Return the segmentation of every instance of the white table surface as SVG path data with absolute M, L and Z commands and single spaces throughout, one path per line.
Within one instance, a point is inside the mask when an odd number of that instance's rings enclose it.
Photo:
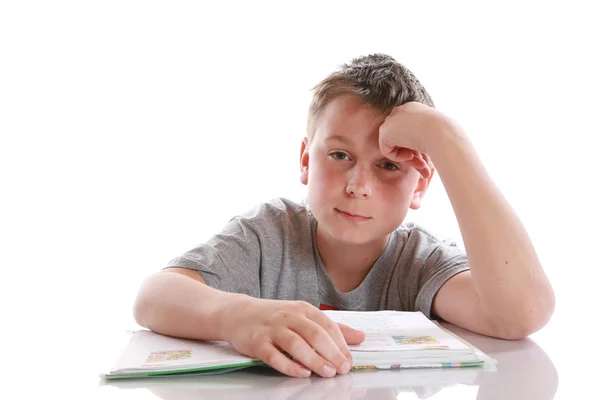
M 358 371 L 333 378 L 290 378 L 263 367 L 214 376 L 105 382 L 99 376 L 113 365 L 129 338 L 126 330 L 137 328 L 124 304 L 112 305 L 106 285 L 97 289 L 106 292 L 106 303 L 79 302 L 70 294 L 64 298 L 39 297 L 27 304 L 39 304 L 38 311 L 32 305 L 10 323 L 10 315 L 0 332 L 4 344 L 0 366 L 0 399 L 60 398 L 65 399 L 149 399 L 153 400 L 220 399 L 393 399 L 526 399 L 530 400 L 555 399 L 599 399 L 596 382 L 600 352 L 594 332 L 593 306 L 586 312 L 575 307 L 580 298 L 575 296 L 560 303 L 556 313 L 548 325 L 530 337 L 520 341 L 507 341 L 481 336 L 447 324 L 442 324 L 498 361 L 497 371 L 490 372 L 474 369 L 436 370 Z M 6 311 L 19 310 L 18 304 L 4 303 Z M 591 291 L 586 291 L 585 297 L 594 298 Z

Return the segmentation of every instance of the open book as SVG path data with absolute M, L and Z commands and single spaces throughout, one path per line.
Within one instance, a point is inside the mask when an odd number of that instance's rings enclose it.
M 377 311 L 369 312 L 334 311 L 323 311 L 334 321 L 365 331 L 366 337 L 362 344 L 349 346 L 353 357 L 353 370 L 366 369 L 442 368 L 477 367 L 488 365 L 495 365 L 495 361 L 471 345 L 427 318 L 420 312 Z M 112 369 L 108 372 L 100 375 L 106 379 L 146 377 L 180 374 L 192 374 L 197 375 L 221 373 L 264 364 L 262 361 L 244 356 L 236 352 L 231 345 L 225 342 L 190 340 L 161 335 L 147 330 L 135 331 L 129 343 Z

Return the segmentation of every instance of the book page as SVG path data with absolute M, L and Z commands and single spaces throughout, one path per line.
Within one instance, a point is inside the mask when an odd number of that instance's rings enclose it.
M 189 340 L 161 335 L 151 331 L 141 330 L 134 333 L 126 350 L 111 371 L 138 369 L 163 370 L 185 366 L 213 366 L 245 363 L 254 360 L 237 353 L 229 343 Z
M 420 312 L 406 312 L 386 311 L 364 312 L 336 311 L 322 311 L 334 321 L 364 331 L 366 336 L 364 342 L 359 345 L 349 345 L 350 351 L 402 351 L 428 349 L 449 350 L 469 350 L 469 347 L 440 328 Z

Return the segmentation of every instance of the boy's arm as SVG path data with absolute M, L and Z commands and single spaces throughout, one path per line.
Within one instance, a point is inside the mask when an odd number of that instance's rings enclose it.
M 459 126 L 443 119 L 428 145 L 429 154 L 439 174 L 454 210 L 464 242 L 471 269 L 449 279 L 438 292 L 433 302 L 433 313 L 452 323 L 483 334 L 509 339 L 523 338 L 544 326 L 554 310 L 554 294 L 527 233 L 518 216 L 489 176 L 473 146 Z
M 223 321 L 221 317 L 228 309 L 246 301 L 250 297 L 244 295 L 224 292 L 210 287 L 198 272 L 183 268 L 168 268 L 148 278 L 143 284 L 137 296 L 134 306 L 134 317 L 137 323 L 142 326 L 161 334 L 184 338 L 210 340 L 224 340 Z
M 284 301 L 260 299 L 245 295 L 226 292 L 208 286 L 197 271 L 175 267 L 166 269 L 148 278 L 141 287 L 134 306 L 134 317 L 140 325 L 162 334 L 185 338 L 207 340 L 221 340 L 230 342 L 237 351 L 247 356 L 260 359 L 279 371 L 290 376 L 309 376 L 311 370 L 323 376 L 332 376 L 338 373 L 347 373 L 351 365 L 351 356 L 347 344 L 357 344 L 364 340 L 364 333 L 334 322 L 314 306 L 302 301 Z M 285 356 L 284 352 L 290 354 L 294 359 Z
M 489 176 L 473 146 L 460 126 L 437 110 L 419 103 L 411 102 L 398 107 L 390 114 L 380 129 L 380 146 L 383 153 L 393 160 L 413 165 L 427 180 L 431 175 L 426 160 L 420 153 L 428 155 L 437 169 L 453 207 L 463 238 L 471 270 L 460 273 L 449 279 L 440 289 L 434 299 L 432 309 L 433 313 L 451 323 L 482 334 L 508 339 L 520 339 L 545 326 L 554 310 L 554 293 L 540 263 L 526 230 L 512 208 Z

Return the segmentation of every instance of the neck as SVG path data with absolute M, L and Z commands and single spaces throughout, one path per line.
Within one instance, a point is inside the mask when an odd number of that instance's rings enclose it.
M 317 226 L 316 239 L 318 251 L 324 266 L 338 291 L 345 292 L 352 290 L 359 286 L 372 268 L 385 249 L 389 239 L 389 234 L 375 241 L 359 245 L 340 242 L 324 233 Z

